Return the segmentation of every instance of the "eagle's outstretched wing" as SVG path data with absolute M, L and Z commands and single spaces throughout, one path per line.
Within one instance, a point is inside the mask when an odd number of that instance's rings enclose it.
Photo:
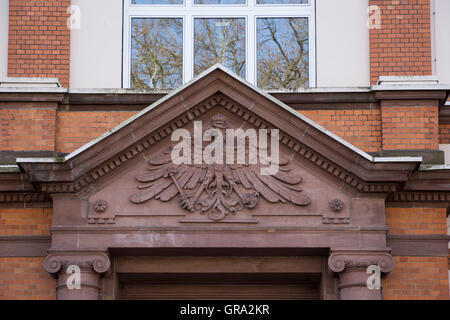
M 303 206 L 310 204 L 310 198 L 303 193 L 299 185 L 302 181 L 301 177 L 293 172 L 289 166 L 290 161 L 285 158 L 281 157 L 277 163 L 270 159 L 263 159 L 266 165 L 257 164 L 223 165 L 223 173 L 214 172 L 214 166 L 204 164 L 200 165 L 190 164 L 174 165 L 171 159 L 171 148 L 153 157 L 147 161 L 149 165 L 146 172 L 135 177 L 139 183 L 137 192 L 130 197 L 130 201 L 137 204 L 147 201 L 153 198 L 167 202 L 180 193 L 182 207 L 192 211 L 198 202 L 200 196 L 203 191 L 210 186 L 222 190 L 225 185 L 237 194 L 243 207 L 253 208 L 256 204 L 258 194 L 271 203 L 282 202 L 289 202 Z M 263 175 L 260 168 L 274 164 L 278 165 L 278 171 L 272 175 Z M 196 189 L 198 183 L 202 185 L 194 194 L 188 195 L 185 190 Z M 236 184 L 240 184 L 250 192 L 241 193 Z M 208 200 L 222 197 L 222 194 L 216 194 Z M 224 202 L 224 198 L 218 200 Z M 219 183 L 224 185 L 218 186 Z
M 281 202 L 291 202 L 297 205 L 304 206 L 310 204 L 311 200 L 308 196 L 302 193 L 302 189 L 298 186 L 302 181 L 302 177 L 294 173 L 290 167 L 288 166 L 289 160 L 281 156 L 278 163 L 276 163 L 267 158 L 266 160 L 267 166 L 273 164 L 278 164 L 278 172 L 272 175 L 265 175 L 261 173 L 262 165 L 254 165 L 232 166 L 233 174 L 246 189 L 253 189 L 259 193 L 263 198 L 272 203 Z
M 136 180 L 141 183 L 138 187 L 139 191 L 135 193 L 130 197 L 130 201 L 137 204 L 147 201 L 153 198 L 163 201 L 169 201 L 179 193 L 183 189 L 194 189 L 198 183 L 204 179 L 207 170 L 206 166 L 185 164 L 179 165 L 172 164 L 171 155 L 171 147 L 157 156 L 151 158 L 148 162 L 149 166 L 146 173 L 136 176 Z

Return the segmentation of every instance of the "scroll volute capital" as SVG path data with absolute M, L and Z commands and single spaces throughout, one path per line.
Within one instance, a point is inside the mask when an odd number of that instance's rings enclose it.
M 71 265 L 75 265 L 83 269 L 88 269 L 100 274 L 104 273 L 109 270 L 110 266 L 110 260 L 108 254 L 105 252 L 89 252 L 85 253 L 66 251 L 68 252 L 50 252 L 47 256 L 44 261 L 44 269 L 51 274 L 56 274 L 62 270 L 63 268 L 67 268 Z
M 359 252 L 349 251 L 344 252 L 332 252 L 328 260 L 328 265 L 331 271 L 338 273 L 342 272 L 345 270 L 356 269 L 360 269 L 365 271 L 369 266 L 374 265 L 379 267 L 381 272 L 385 274 L 389 273 L 393 270 L 394 266 L 394 261 L 392 256 L 388 252 L 372 251 L 374 252 L 368 251 Z

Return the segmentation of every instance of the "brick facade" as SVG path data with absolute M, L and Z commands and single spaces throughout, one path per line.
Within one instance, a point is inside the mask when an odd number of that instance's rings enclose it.
M 377 152 L 381 151 L 381 114 L 379 109 L 372 109 L 368 110 L 304 110 L 298 111 L 302 114 L 317 122 L 317 123 L 361 149 L 367 152 Z
M 383 298 L 387 300 L 449 300 L 448 270 L 447 265 L 447 257 L 394 257 L 395 267 L 393 271 L 383 281 Z
M 55 147 L 55 134 L 56 110 L 48 109 L 37 109 L 21 108 L 8 109 L 0 109 L 0 131 L 2 135 L 0 142 L 0 150 L 15 151 L 54 151 Z
M 8 64 L 8 76 L 13 77 L 55 77 L 59 78 L 62 86 L 69 87 L 70 56 L 70 31 L 67 26 L 67 20 L 69 16 L 66 9 L 71 5 L 71 0 L 9 0 L 9 7 Z
M 450 144 L 450 123 L 440 123 L 439 126 L 439 143 L 442 144 Z
M 299 112 L 366 152 L 378 152 L 382 150 L 438 150 L 438 143 L 447 143 L 450 130 L 442 123 L 438 128 L 438 108 L 424 106 L 400 107 L 385 106 L 368 110 L 300 110 Z M 106 111 L 80 112 L 58 111 L 51 109 L 6 109 L 0 109 L 0 130 L 5 138 L 0 141 L 0 150 L 19 151 L 55 151 L 65 153 L 69 153 L 86 143 L 96 138 L 135 114 L 135 112 L 123 111 Z
M 432 58 L 431 41 L 431 16 L 430 0 L 369 0 L 370 6 L 378 6 L 381 11 L 381 29 L 370 28 L 370 61 L 371 83 L 376 84 L 379 76 L 401 76 L 424 75 L 431 75 L 432 71 L 431 56 Z
M 386 225 L 390 228 L 389 233 L 392 234 L 447 234 L 447 217 L 446 208 L 386 208 Z
M 0 258 L 0 300 L 54 300 L 56 297 L 56 279 L 46 272 L 43 268 L 43 263 L 44 257 L 15 257 L 11 258 Z
M 395 267 L 391 274 L 389 274 L 383 282 L 383 289 L 384 299 L 391 300 L 411 300 L 428 299 L 432 300 L 439 299 L 449 299 L 449 286 L 447 257 L 410 257 L 406 256 L 396 257 L 394 255 Z M 386 224 L 389 228 L 389 234 L 402 235 L 447 235 L 447 208 L 386 208 Z
M 119 111 L 115 112 L 100 111 L 98 112 L 58 112 L 57 119 L 56 146 L 56 152 L 70 153 L 90 141 L 100 136 L 106 132 L 132 116 L 136 112 L 123 112 Z
M 382 140 L 383 150 L 437 150 L 439 146 L 439 131 L 438 127 L 439 117 L 439 110 L 438 106 L 397 106 L 393 103 L 385 104 L 383 103 L 381 108 L 382 118 Z
M 53 300 L 56 296 L 55 285 L 56 287 L 56 279 L 47 273 L 43 268 L 44 257 L 0 257 L 0 300 Z M 52 218 L 52 208 L 0 208 L 0 236 L 15 236 L 24 235 L 28 236 L 45 235 L 50 235 L 49 227 L 51 226 Z
M 50 235 L 49 228 L 52 222 L 52 208 L 0 208 L 0 236 L 33 235 Z

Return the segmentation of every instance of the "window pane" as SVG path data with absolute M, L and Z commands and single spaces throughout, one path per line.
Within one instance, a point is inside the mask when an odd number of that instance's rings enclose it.
M 218 5 L 223 4 L 227 5 L 234 4 L 245 4 L 246 2 L 246 0 L 195 0 L 194 3 L 197 4 L 214 4 Z
M 257 0 L 256 4 L 308 4 L 309 2 L 309 0 Z
M 257 69 L 258 87 L 265 89 L 273 89 L 307 87 L 309 78 L 309 55 L 308 32 L 308 18 L 257 18 Z
M 179 4 L 183 4 L 183 0 L 132 0 L 132 4 L 145 4 L 156 5 L 154 4 L 160 5 L 164 5 Z
M 136 88 L 165 89 L 171 89 L 176 88 L 182 84 L 183 65 L 182 61 L 183 53 L 183 20 L 180 18 L 136 18 L 132 20 L 131 33 L 131 87 Z
M 198 18 L 194 20 L 194 74 L 197 75 L 216 63 L 220 63 L 233 71 L 239 75 L 245 78 L 245 55 L 245 18 Z

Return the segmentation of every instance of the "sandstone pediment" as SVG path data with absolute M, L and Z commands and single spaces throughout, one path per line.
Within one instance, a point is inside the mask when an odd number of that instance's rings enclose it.
M 151 225 L 201 223 L 236 223 L 278 225 L 296 225 L 351 224 L 350 208 L 363 205 L 354 199 L 375 197 L 383 200 L 387 193 L 396 191 L 418 164 L 418 160 L 396 159 L 379 161 L 322 128 L 315 123 L 272 97 L 235 76 L 221 66 L 215 66 L 186 85 L 145 109 L 109 132 L 62 159 L 19 159 L 18 164 L 30 175 L 30 181 L 43 192 L 51 194 L 67 194 L 73 197 L 89 199 L 87 222 L 95 224 Z M 177 129 L 194 136 L 197 122 L 202 124 L 201 136 L 211 129 L 222 132 L 223 136 L 201 142 L 202 151 L 215 141 L 222 141 L 223 145 L 210 154 L 216 155 L 219 149 L 226 151 L 226 130 L 235 130 L 263 132 L 268 143 L 265 147 L 258 144 L 253 150 L 249 143 L 243 150 L 245 162 L 217 163 L 195 162 L 194 152 L 188 156 L 192 163 L 174 164 L 171 155 L 178 142 L 171 140 Z M 275 160 L 258 157 L 257 163 L 249 163 L 249 159 L 256 153 L 272 149 L 272 134 L 276 130 L 279 158 Z M 261 174 L 261 170 L 276 165 L 279 170 L 269 175 Z M 228 156 L 224 151 L 223 160 Z
M 235 223 L 276 225 L 291 224 L 350 224 L 350 210 L 351 192 L 342 190 L 339 181 L 325 173 L 286 145 L 280 145 L 279 156 L 276 162 L 277 170 L 272 174 L 264 174 L 263 169 L 269 168 L 272 163 L 268 156 L 265 166 L 259 157 L 253 165 L 250 161 L 250 153 L 260 154 L 259 146 L 252 151 L 248 140 L 243 148 L 245 157 L 243 162 L 238 162 L 239 150 L 236 142 L 233 149 L 233 163 L 227 162 L 227 138 L 225 130 L 241 129 L 244 133 L 259 127 L 269 128 L 262 120 L 250 119 L 246 120 L 230 111 L 235 103 L 219 93 L 206 103 L 210 106 L 195 122 L 188 122 L 182 128 L 194 136 L 196 130 L 200 130 L 202 138 L 208 130 L 219 127 L 223 134 L 220 139 L 216 137 L 215 142 L 223 141 L 220 147 L 223 151 L 221 162 L 207 163 L 204 158 L 196 164 L 193 153 L 188 156 L 193 160 L 185 163 L 175 164 L 172 156 L 179 142 L 172 141 L 170 136 L 163 138 L 139 156 L 118 168 L 114 176 L 101 178 L 95 184 L 95 189 L 87 189 L 90 204 L 88 218 L 90 224 L 115 224 L 119 221 L 126 225 L 152 225 L 206 223 Z M 205 157 L 207 149 L 213 142 L 202 140 L 201 151 Z M 270 140 L 270 131 L 263 131 L 268 135 Z M 274 145 L 269 145 L 267 149 L 273 149 Z

